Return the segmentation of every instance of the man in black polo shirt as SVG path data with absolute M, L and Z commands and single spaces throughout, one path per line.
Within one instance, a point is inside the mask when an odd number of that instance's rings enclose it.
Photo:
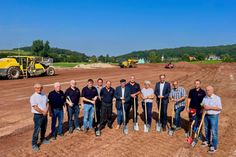
M 79 123 L 79 118 L 80 109 L 79 104 L 80 96 L 80 92 L 79 88 L 76 87 L 76 82 L 75 80 L 71 80 L 70 83 L 70 87 L 66 90 L 65 94 L 66 98 L 68 113 L 68 123 L 69 133 L 72 133 L 73 131 L 73 125 L 72 120 L 74 116 L 74 126 L 75 130 L 79 131 L 80 130 Z
M 189 114 L 189 121 L 190 121 L 189 125 L 191 124 L 192 120 L 192 114 L 189 113 L 189 110 L 194 109 L 196 110 L 196 117 L 198 121 L 195 122 L 193 129 L 193 131 L 196 131 L 198 125 L 200 120 L 201 120 L 202 113 L 201 112 L 202 106 L 201 108 L 201 103 L 203 99 L 206 95 L 206 92 L 202 89 L 201 88 L 201 82 L 200 80 L 196 80 L 195 83 L 195 88 L 191 89 L 189 92 L 188 98 L 186 106 L 186 110 Z
M 82 98 L 84 106 L 84 132 L 86 133 L 88 130 L 88 128 L 91 129 L 93 128 L 93 119 L 94 109 L 94 105 L 96 102 L 98 95 L 97 89 L 93 86 L 94 82 L 92 79 L 89 79 L 87 83 L 87 86 L 83 88 L 82 93 Z
M 126 114 L 127 120 L 126 118 L 126 123 L 128 123 L 129 119 L 129 115 L 131 107 L 132 105 L 133 116 L 134 130 L 137 131 L 139 130 L 138 123 L 137 124 L 138 106 L 138 95 L 140 94 L 141 88 L 140 90 L 140 86 L 136 81 L 135 83 L 135 78 L 136 77 L 132 76 L 131 75 L 130 82 L 126 84 L 126 88 L 127 86 L 130 90 L 131 97 L 129 102 Z M 135 105 L 136 110 L 134 110 L 134 105 Z M 134 100 L 135 100 L 135 104 L 134 104 Z M 136 118 L 135 116 L 136 113 Z
M 50 116 L 52 116 L 51 131 L 51 133 L 52 137 L 55 141 L 57 133 L 56 130 L 56 122 L 58 118 L 58 132 L 59 136 L 63 136 L 63 132 L 62 128 L 63 124 L 63 119 L 64 113 L 63 109 L 65 102 L 65 97 L 64 93 L 61 89 L 61 86 L 59 82 L 56 82 L 54 85 L 54 90 L 50 92 L 48 96 L 50 109 Z
M 107 81 L 106 84 L 107 85 L 103 88 L 102 89 L 100 93 L 102 103 L 101 110 L 101 122 L 99 127 L 99 131 L 100 130 L 105 127 L 106 123 L 107 122 L 108 122 L 108 126 L 111 130 L 112 128 L 112 104 L 114 96 L 115 91 L 111 86 L 111 81 Z

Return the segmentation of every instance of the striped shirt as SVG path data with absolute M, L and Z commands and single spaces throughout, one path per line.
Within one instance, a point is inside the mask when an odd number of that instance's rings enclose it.
M 180 87 L 176 88 L 172 88 L 171 90 L 170 97 L 176 100 L 176 99 L 180 99 L 182 97 L 186 97 L 186 92 L 184 88 L 183 87 Z M 178 109 L 180 107 L 185 106 L 185 100 L 181 100 L 183 101 L 177 102 L 175 104 L 175 109 Z
M 205 96 L 202 102 L 202 105 L 207 105 L 213 107 L 217 107 L 221 109 L 222 109 L 222 106 L 220 97 L 214 94 L 213 95 L 209 97 L 210 96 Z M 213 115 L 219 114 L 221 111 L 209 110 L 208 111 L 207 109 L 206 114 Z

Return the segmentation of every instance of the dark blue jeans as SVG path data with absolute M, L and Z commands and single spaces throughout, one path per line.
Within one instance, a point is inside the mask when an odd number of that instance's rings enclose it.
M 195 132 L 196 132 L 200 123 L 202 116 L 201 109 L 196 109 L 196 114 L 193 115 L 189 113 L 189 117 L 190 121 L 196 120 L 195 121 L 195 122 L 192 129 L 194 133 Z M 188 109 L 191 110 L 191 108 Z
M 142 102 L 142 106 L 144 114 L 144 120 L 145 124 L 151 125 L 152 117 L 152 104 L 154 103 L 148 102 L 146 103 L 147 109 L 147 124 L 146 121 L 145 115 L 146 117 L 145 112 L 145 107 L 144 102 Z
M 180 115 L 183 110 L 184 110 L 185 106 L 182 106 L 176 109 L 175 110 L 175 117 L 174 124 L 176 127 L 180 127 L 181 125 L 181 116 Z
M 63 109 L 52 109 L 52 119 L 51 128 L 51 132 L 52 136 L 56 136 L 57 132 L 56 131 L 56 124 L 58 118 L 58 133 L 59 135 L 63 134 L 63 118 L 64 114 Z
M 79 105 L 75 105 L 71 107 L 68 107 L 68 117 L 69 115 L 68 119 L 69 117 L 68 122 L 68 127 L 71 128 L 73 127 L 73 116 L 74 118 L 74 126 L 75 128 L 79 127 L 79 117 L 78 119 L 80 111 Z
M 206 140 L 208 143 L 209 145 L 211 141 L 211 133 L 212 135 L 212 146 L 216 149 L 217 149 L 218 141 L 218 114 L 216 115 L 206 115 L 204 121 L 204 128 L 205 130 Z
M 37 145 L 39 132 L 41 131 L 40 140 L 42 141 L 45 137 L 46 130 L 47 126 L 47 116 L 43 116 L 42 114 L 34 114 L 33 120 L 34 122 L 34 130 L 32 138 L 32 146 L 33 146 Z

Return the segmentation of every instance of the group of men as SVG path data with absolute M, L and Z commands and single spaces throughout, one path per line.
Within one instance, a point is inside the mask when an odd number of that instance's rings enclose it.
M 160 74 L 160 81 L 155 84 L 155 89 L 151 89 L 151 81 L 144 81 L 144 88 L 140 89 L 140 84 L 135 81 L 135 77 L 131 76 L 129 81 L 127 84 L 125 79 L 120 79 L 120 85 L 115 89 L 111 87 L 111 81 L 106 81 L 104 86 L 103 83 L 103 79 L 99 78 L 97 81 L 97 86 L 94 86 L 94 82 L 91 78 L 87 81 L 87 85 L 82 89 L 82 93 L 76 85 L 76 81 L 72 80 L 70 82 L 70 86 L 64 93 L 61 89 L 61 86 L 59 82 L 54 83 L 54 90 L 49 93 L 48 97 L 42 92 L 43 88 L 42 84 L 36 83 L 34 86 L 35 93 L 30 97 L 31 110 L 34 115 L 34 130 L 32 140 L 32 147 L 34 151 L 39 151 L 38 136 L 41 130 L 40 139 L 40 144 L 46 144 L 51 143 L 45 137 L 48 113 L 51 117 L 51 139 L 56 140 L 57 136 L 63 136 L 63 120 L 64 112 L 68 112 L 68 126 L 69 134 L 70 132 L 83 130 L 86 134 L 88 130 L 94 130 L 95 127 L 100 131 L 107 125 L 111 130 L 113 127 L 112 125 L 113 121 L 113 103 L 116 108 L 117 114 L 117 125 L 116 129 L 120 128 L 122 124 L 126 127 L 129 121 L 131 107 L 132 109 L 132 117 L 135 131 L 139 131 L 138 120 L 139 95 L 141 97 L 142 103 L 142 107 L 144 111 L 144 122 L 149 130 L 151 129 L 153 101 L 155 96 L 157 104 L 160 109 L 160 122 L 162 127 L 162 131 L 166 131 L 167 127 L 167 113 L 169 101 L 173 102 L 174 112 L 175 110 L 174 123 L 173 128 L 177 130 L 181 129 L 181 113 L 185 108 L 189 115 L 190 123 L 193 119 L 193 111 L 198 120 L 195 124 L 196 128 L 197 128 L 202 117 L 203 112 L 206 112 L 204 120 L 205 137 L 202 144 L 202 147 L 209 146 L 209 151 L 207 152 L 213 153 L 217 150 L 218 138 L 218 115 L 222 108 L 220 97 L 215 95 L 213 87 L 209 85 L 206 89 L 206 93 L 201 87 L 201 80 L 195 80 L 195 87 L 191 89 L 188 96 L 187 96 L 184 88 L 178 85 L 178 81 L 174 81 L 172 85 L 165 80 L 166 78 L 165 74 Z M 81 109 L 84 109 L 83 128 L 79 125 L 79 114 Z M 56 123 L 58 120 L 58 126 L 56 130 Z

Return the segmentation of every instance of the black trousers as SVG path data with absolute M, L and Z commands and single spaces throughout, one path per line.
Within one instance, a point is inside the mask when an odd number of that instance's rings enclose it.
M 135 103 L 136 107 L 136 111 L 135 112 L 134 109 L 134 98 L 131 98 L 129 103 L 127 107 L 126 114 L 126 125 L 129 121 L 129 117 L 131 106 L 132 108 L 133 118 L 132 116 L 133 122 L 137 123 L 135 122 L 137 122 L 138 112 L 137 113 L 138 109 L 138 98 L 136 98 L 136 105 Z M 136 117 L 135 119 L 134 114 L 136 112 Z
M 112 102 L 110 103 L 106 103 L 102 102 L 101 109 L 101 120 L 100 124 L 99 129 L 101 129 L 105 127 L 106 123 L 111 126 L 112 124 Z
M 166 126 L 167 122 L 167 115 L 168 101 L 164 100 L 162 100 L 161 110 L 161 114 L 160 121 L 162 124 L 162 126 Z M 159 101 L 157 102 L 158 106 L 158 111 L 159 109 L 159 103 L 160 105 Z
M 96 114 L 97 118 L 97 122 L 96 124 L 94 119 L 94 124 L 96 125 L 100 124 L 101 114 L 101 109 L 102 103 L 99 99 L 97 102 L 96 100 Z

